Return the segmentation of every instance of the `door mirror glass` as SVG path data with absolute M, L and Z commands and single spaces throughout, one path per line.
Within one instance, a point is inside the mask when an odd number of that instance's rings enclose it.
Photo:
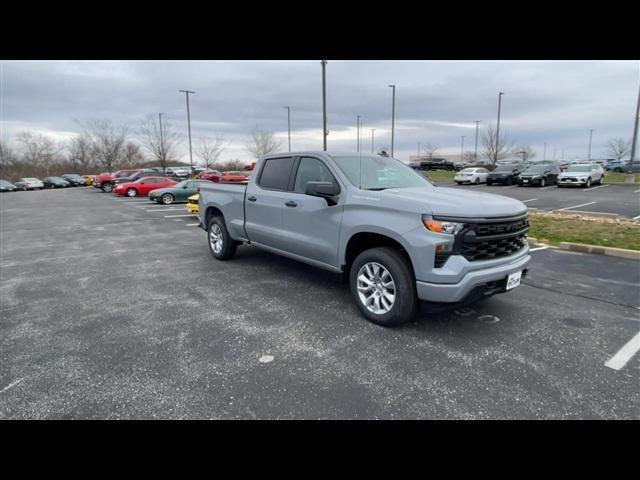
M 306 183 L 305 192 L 306 195 L 321 197 L 326 198 L 332 197 L 336 196 L 339 192 L 338 185 L 332 182 L 318 181 L 310 181 Z

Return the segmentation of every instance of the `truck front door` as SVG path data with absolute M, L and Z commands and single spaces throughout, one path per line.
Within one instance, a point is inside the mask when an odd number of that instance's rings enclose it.
M 283 213 L 286 191 L 289 185 L 292 168 L 294 164 L 294 157 L 279 157 L 266 159 L 254 181 L 250 182 L 247 188 L 245 202 L 245 231 L 250 241 L 281 250 L 286 250 L 287 241 L 283 226 Z

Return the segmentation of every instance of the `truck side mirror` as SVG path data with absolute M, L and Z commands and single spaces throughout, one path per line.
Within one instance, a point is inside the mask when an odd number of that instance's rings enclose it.
M 333 198 L 341 192 L 338 185 L 332 182 L 322 181 L 310 181 L 306 183 L 305 194 L 311 196 L 321 197 L 326 199 L 329 205 L 335 205 L 336 203 Z

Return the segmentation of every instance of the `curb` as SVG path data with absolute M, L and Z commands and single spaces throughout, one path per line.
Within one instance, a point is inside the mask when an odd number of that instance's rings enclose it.
M 616 218 L 624 219 L 620 215 L 615 213 L 601 212 L 597 212 L 574 210 L 553 210 L 548 213 L 564 215 L 574 214 L 591 216 L 593 217 Z
M 573 243 L 569 242 L 560 242 L 559 248 L 563 250 L 573 251 L 585 253 L 591 253 L 617 257 L 636 260 L 640 260 L 640 251 L 610 247 L 597 246 L 593 245 Z

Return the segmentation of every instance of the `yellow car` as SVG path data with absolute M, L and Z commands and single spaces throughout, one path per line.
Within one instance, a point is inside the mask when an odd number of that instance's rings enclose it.
M 186 206 L 188 211 L 193 214 L 198 214 L 199 212 L 199 194 L 196 194 L 189 197 L 188 198 L 187 204 Z
M 93 176 L 91 175 L 84 175 L 83 177 L 85 181 L 85 185 L 88 186 L 94 185 L 93 184 Z

